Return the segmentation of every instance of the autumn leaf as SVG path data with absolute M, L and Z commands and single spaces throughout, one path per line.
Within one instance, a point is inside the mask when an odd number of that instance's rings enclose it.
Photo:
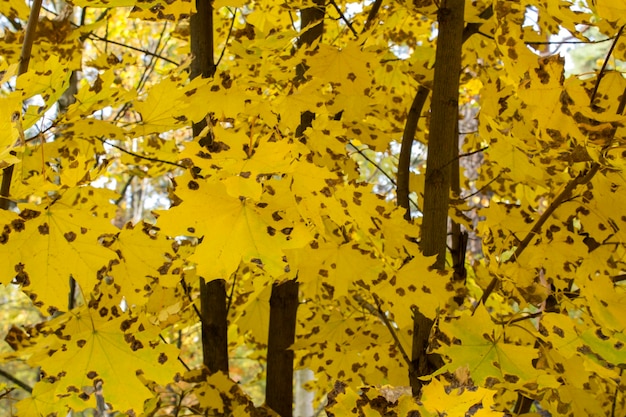
M 58 381 L 55 385 L 55 397 L 69 395 L 83 399 L 91 397 L 101 381 L 103 396 L 120 411 L 142 409 L 144 399 L 150 398 L 151 394 L 139 377 L 163 384 L 167 383 L 180 368 L 177 358 L 177 349 L 173 346 L 153 342 L 159 332 L 142 317 L 131 317 L 125 314 L 112 318 L 105 314 L 82 307 L 69 313 L 66 317 L 62 316 L 61 320 L 64 324 L 64 332 L 40 355 L 34 355 L 29 359 L 34 363 L 39 363 L 46 376 Z M 86 408 L 89 403 L 83 403 Z M 45 380 L 39 384 L 46 384 Z
M 32 300 L 41 307 L 47 306 L 50 313 L 65 309 L 68 295 L 67 288 L 57 283 L 69 281 L 70 276 L 74 277 L 85 291 L 90 291 L 97 282 L 99 272 L 113 259 L 113 254 L 97 242 L 101 234 L 113 231 L 113 227 L 107 218 L 97 216 L 97 211 L 92 207 L 86 211 L 79 199 L 100 193 L 96 188 L 74 189 L 46 206 L 24 205 L 19 215 L 4 211 L 0 214 L 4 225 L 3 240 L 0 251 L 5 260 L 4 282 L 9 283 L 14 278 L 29 294 Z
M 475 384 L 488 387 L 492 387 L 502 384 L 510 384 L 515 386 L 534 381 L 539 373 L 532 367 L 532 362 L 536 355 L 536 351 L 530 346 L 521 346 L 506 342 L 506 329 L 499 329 L 494 325 L 490 316 L 484 307 L 479 307 L 473 316 L 465 315 L 447 322 L 440 323 L 439 330 L 451 340 L 450 344 L 442 346 L 435 351 L 448 357 L 452 360 L 432 375 L 436 376 L 446 371 L 454 373 L 459 367 L 469 367 L 469 374 Z
M 282 209 L 267 210 L 268 205 L 263 200 L 259 202 L 243 197 L 239 198 L 230 196 L 222 183 L 210 180 L 194 179 L 188 176 L 180 178 L 181 186 L 180 196 L 187 204 L 161 213 L 158 222 L 159 226 L 178 234 L 198 236 L 202 240 L 196 252 L 188 260 L 198 263 L 198 273 L 208 278 L 219 277 L 227 277 L 236 270 L 240 262 L 259 262 L 267 272 L 274 276 L 281 276 L 286 267 L 283 250 L 303 246 L 308 240 L 308 233 L 303 226 L 289 221 L 285 211 L 293 210 L 289 206 Z M 200 261 L 210 256 L 214 261 L 209 264 Z M 195 215 L 201 212 L 208 213 L 207 218 L 200 218 Z

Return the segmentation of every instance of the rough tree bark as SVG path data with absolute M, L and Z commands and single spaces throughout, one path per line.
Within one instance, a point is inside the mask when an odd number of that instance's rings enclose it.
M 202 330 L 202 340 L 203 362 L 208 369 L 210 373 L 221 371 L 228 375 L 229 369 L 227 342 L 227 301 L 226 284 L 224 279 L 216 279 L 207 283 L 201 278 L 200 286 L 201 300 Z
M 196 5 L 197 13 L 191 16 L 190 21 L 190 47 L 193 58 L 190 68 L 190 73 L 192 78 L 199 76 L 206 78 L 212 77 L 216 70 L 214 55 L 213 22 L 213 7 L 211 1 L 203 0 L 196 0 Z M 198 123 L 193 124 L 193 135 L 197 138 L 202 131 L 207 125 L 206 119 Z M 209 134 L 204 138 L 199 139 L 207 143 L 200 143 L 208 146 L 213 141 Z
M 228 357 L 227 318 L 227 303 L 226 284 L 224 279 L 214 279 L 208 282 L 201 278 L 200 283 L 200 290 L 203 363 L 211 373 L 221 371 L 228 374 L 229 370 Z M 190 17 L 190 43 L 193 60 L 191 66 L 191 78 L 199 76 L 206 78 L 212 77 L 216 69 L 214 57 L 213 34 L 213 8 L 210 1 L 196 0 L 197 13 Z M 213 139 L 210 134 L 200 139 L 200 134 L 207 125 L 206 119 L 198 123 L 193 124 L 192 128 L 194 137 L 205 147 L 210 148 Z
M 292 417 L 293 398 L 294 352 L 288 348 L 295 342 L 295 335 L 297 312 L 299 301 L 298 293 L 300 284 L 295 280 L 291 280 L 273 285 L 270 300 L 270 315 L 267 362 L 266 404 L 282 417 Z
M 437 255 L 436 268 L 441 269 L 445 268 L 449 198 L 451 179 L 452 150 L 457 148 L 458 96 L 464 26 L 464 0 L 443 0 L 438 13 L 439 26 L 431 110 L 430 132 L 429 136 L 421 238 L 421 248 L 425 256 Z
M 431 115 L 424 197 L 422 227 L 420 244 L 424 255 L 437 255 L 436 268 L 441 269 L 445 268 L 449 198 L 451 183 L 451 164 L 458 149 L 457 125 L 458 121 L 458 95 L 464 28 L 464 0 L 442 0 L 438 13 L 439 27 L 433 88 L 433 95 L 431 99 Z M 423 384 L 419 377 L 430 374 L 441 365 L 441 359 L 426 353 L 433 321 L 420 312 L 418 308 L 414 310 L 411 368 L 409 378 L 414 397 L 420 397 Z M 408 190 L 402 189 L 402 197 L 398 186 L 398 196 L 404 200 Z M 405 142 L 412 143 L 412 137 Z M 404 203 L 408 208 L 408 200 Z M 408 151 L 410 156 L 410 145 Z

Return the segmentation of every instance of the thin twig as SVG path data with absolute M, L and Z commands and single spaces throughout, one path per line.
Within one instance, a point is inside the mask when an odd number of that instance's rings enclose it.
M 461 198 L 462 200 L 466 200 L 482 192 L 487 188 L 494 182 L 500 178 L 501 172 L 498 175 L 492 179 L 486 184 L 482 187 L 474 192 L 468 195 Z
M 183 276 L 180 281 L 182 287 L 188 299 L 202 326 L 206 325 L 205 324 L 201 313 L 191 296 L 190 292 L 190 288 L 186 283 L 186 282 Z
M 91 32 L 88 37 L 88 38 L 94 41 L 99 41 L 116 45 L 125 48 L 129 49 L 151 56 L 162 60 L 177 66 L 181 64 L 169 58 L 144 49 L 138 48 L 131 45 L 126 44 L 119 42 L 106 38 L 99 36 Z
M 222 49 L 219 57 L 216 63 L 214 64 L 216 69 L 219 65 L 224 55 L 227 48 L 228 43 L 232 34 L 233 29 L 236 18 L 237 10 L 239 9 L 235 8 L 234 12 L 232 12 L 233 14 L 230 27 L 228 33 L 227 37 L 224 43 L 224 47 Z M 230 11 L 230 7 L 228 10 Z
M 401 343 L 394 328 L 384 312 L 382 310 L 381 304 L 380 300 L 376 294 L 372 294 L 376 303 L 379 316 L 389 331 L 393 338 L 395 343 L 403 358 L 407 364 L 411 373 L 413 370 L 413 364 L 410 358 Z
M 374 161 L 370 158 L 359 148 L 350 142 L 349 141 L 349 145 L 360 155 L 367 161 L 370 163 L 387 178 L 394 187 L 396 187 L 396 182 L 391 175 L 386 172 L 378 163 Z M 412 199 L 409 199 L 410 203 L 413 205 L 415 209 L 419 210 L 419 207 L 416 201 Z
M 607 42 L 616 38 L 611 36 L 610 38 L 594 41 L 537 41 L 527 41 L 523 43 L 526 45 L 552 45 L 575 44 L 595 44 Z
M 2 377 L 12 382 L 18 386 L 22 389 L 30 393 L 32 393 L 32 387 L 31 387 L 27 384 L 14 376 L 14 375 L 10 374 L 2 369 L 0 369 L 0 377 Z
M 358 33 L 354 28 L 352 24 L 346 17 L 341 10 L 335 1 L 336 0 L 330 0 L 330 4 L 334 6 L 335 9 L 338 13 L 341 19 L 345 22 L 347 26 L 351 31 L 355 37 L 356 38 L 358 39 Z
M 226 315 L 228 315 L 228 313 L 231 307 L 233 299 L 235 287 L 236 287 L 237 275 L 235 272 L 233 275 L 233 282 L 231 285 L 231 289 L 229 297 L 228 295 L 228 300 L 226 310 Z
M 606 56 L 595 83 L 594 89 L 591 95 L 590 100 L 590 106 L 592 105 L 597 93 L 601 81 L 605 74 L 606 67 L 614 49 L 626 25 L 622 25 L 619 30 Z
M 379 171 L 392 183 L 395 188 L 396 184 L 396 183 L 392 176 L 386 172 L 374 161 L 370 158 L 359 148 L 350 142 L 349 141 L 349 145 L 354 148 L 355 151 L 361 155 L 364 159 L 370 163 Z
M 184 366 L 187 371 L 190 371 L 191 369 L 184 361 L 179 355 L 177 358 L 179 362 Z M 164 337 L 160 334 L 159 336 L 162 341 L 166 344 L 169 344 Z
M 112 143 L 101 137 L 95 137 L 102 143 L 113 147 L 129 155 L 145 160 L 153 162 L 161 163 L 170 165 L 185 169 L 187 167 L 183 165 L 178 163 L 159 159 L 135 153 L 136 152 L 129 151 L 118 145 Z

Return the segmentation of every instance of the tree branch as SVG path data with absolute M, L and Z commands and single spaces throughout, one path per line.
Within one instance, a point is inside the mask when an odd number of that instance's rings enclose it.
M 333 6 L 339 15 L 341 19 L 345 22 L 347 26 L 351 31 L 355 37 L 356 38 L 358 39 L 358 33 L 354 28 L 352 24 L 345 16 L 335 1 L 336 0 L 330 0 L 330 4 L 333 5 Z
M 416 132 L 419 119 L 424 105 L 430 91 L 425 87 L 420 85 L 409 110 L 401 143 L 401 148 L 399 156 L 397 179 L 397 204 L 406 209 L 404 217 L 409 222 L 411 218 L 411 212 L 409 204 L 409 194 L 410 162 L 412 147 Z
M 148 55 L 162 60 L 177 66 L 181 64 L 169 58 L 147 50 L 135 47 L 131 45 L 126 44 L 102 37 L 91 32 L 87 37 L 93 41 L 99 41 L 115 45 Z
M 12 382 L 22 389 L 28 392 L 28 393 L 32 393 L 33 388 L 21 380 L 12 375 L 0 368 L 0 377 L 2 377 Z
M 590 100 L 590 106 L 592 105 L 595 98 L 601 81 L 605 74 L 605 71 L 609 60 L 616 45 L 619 40 L 624 29 L 626 25 L 622 25 L 619 30 L 606 56 L 595 83 L 594 89 L 591 95 Z
M 518 259 L 536 235 L 539 234 L 544 224 L 551 216 L 557 208 L 571 197 L 576 187 L 589 182 L 595 175 L 600 170 L 600 163 L 593 162 L 587 172 L 581 174 L 570 181 L 559 195 L 555 199 L 541 216 L 535 223 L 532 228 L 517 247 L 514 253 L 508 261 L 513 261 Z M 488 285 L 483 294 L 479 303 L 474 306 L 472 313 L 473 315 L 481 303 L 484 304 L 492 292 L 496 289 L 498 282 L 498 278 L 494 277 Z
M 382 0 L 376 0 L 372 6 L 372 7 L 369 12 L 364 25 L 362 32 L 363 33 L 368 30 L 369 30 L 371 26 L 379 11 L 382 4 Z

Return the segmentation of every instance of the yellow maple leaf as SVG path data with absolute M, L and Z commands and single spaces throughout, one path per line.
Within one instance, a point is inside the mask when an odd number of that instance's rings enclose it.
M 485 404 L 493 403 L 493 397 L 497 391 L 479 387 L 475 389 L 453 389 L 448 391 L 442 382 L 437 378 L 433 378 L 428 385 L 424 386 L 422 393 L 422 402 L 427 410 L 435 415 L 439 415 L 444 412 L 448 417 L 465 417 L 473 406 L 482 403 L 484 409 Z M 484 416 L 503 416 L 504 412 L 497 412 L 490 410 L 485 410 L 489 412 L 481 414 Z
M 102 233 L 109 233 L 115 230 L 108 217 L 96 216 L 96 203 L 91 209 L 86 209 L 81 201 L 85 196 L 96 196 L 102 192 L 109 197 L 109 191 L 86 187 L 69 190 L 62 197 L 46 206 L 23 205 L 20 215 L 5 211 L 0 212 L 0 221 L 4 226 L 0 248 L 0 256 L 5 260 L 3 281 L 6 285 L 15 277 L 38 307 L 48 306 L 52 309 L 47 311 L 66 310 L 68 287 L 58 283 L 69 282 L 70 276 L 74 277 L 84 291 L 88 292 L 92 290 L 97 281 L 98 273 L 113 258 L 113 253 L 101 245 L 97 240 Z
M 347 85 L 351 84 L 358 85 L 362 92 L 371 82 L 371 77 L 370 75 L 372 63 L 376 61 L 376 54 L 363 50 L 358 41 L 350 41 L 345 47 L 341 49 L 325 44 L 321 44 L 317 53 L 311 57 L 306 59 L 306 63 L 309 67 L 307 74 L 317 77 L 327 82 L 332 82 L 341 85 Z
M 520 346 L 506 342 L 505 331 L 494 324 L 485 307 L 481 305 L 473 315 L 466 314 L 449 322 L 440 322 L 439 330 L 445 334 L 453 341 L 449 346 L 443 345 L 435 351 L 451 359 L 451 361 L 432 375 L 437 376 L 447 371 L 454 372 L 460 367 L 469 367 L 469 374 L 476 385 L 484 385 L 488 380 L 490 385 L 505 384 L 517 385 L 535 381 L 539 373 L 532 365 L 532 360 L 536 358 L 538 352 L 531 346 Z
M 143 402 L 153 395 L 139 378 L 140 377 L 165 385 L 182 367 L 177 360 L 178 350 L 175 346 L 154 343 L 159 331 L 144 318 L 125 315 L 115 318 L 107 316 L 101 317 L 103 310 L 95 311 L 83 306 L 59 318 L 65 324 L 58 338 L 50 347 L 38 355 L 33 355 L 30 359 L 31 363 L 37 364 L 48 377 L 53 377 L 58 380 L 55 390 L 55 396 L 76 395 L 83 393 L 89 397 L 98 383 L 102 381 L 102 389 L 105 400 L 112 405 L 115 410 L 124 411 L 133 410 L 137 412 L 143 410 Z M 58 323 L 52 322 L 48 325 L 53 326 Z
M 176 194 L 186 203 L 159 214 L 158 224 L 164 232 L 173 235 L 191 235 L 200 237 L 201 241 L 196 252 L 188 260 L 197 263 L 198 274 L 208 279 L 227 277 L 236 270 L 240 262 L 260 262 L 268 273 L 274 276 L 283 275 L 286 266 L 283 249 L 302 247 L 310 238 L 305 226 L 290 221 L 284 210 L 294 211 L 287 206 L 282 210 L 263 201 L 257 202 L 244 197 L 232 197 L 222 183 L 213 179 L 206 180 L 194 179 L 188 174 L 178 178 L 181 184 Z M 263 199 L 272 197 L 266 194 Z

